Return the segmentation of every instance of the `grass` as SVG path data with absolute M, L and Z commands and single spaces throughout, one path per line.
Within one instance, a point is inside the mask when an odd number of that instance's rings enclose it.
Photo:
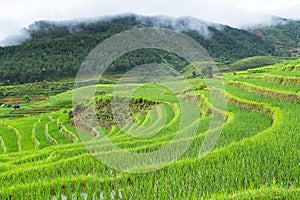
M 300 72 L 298 71 L 286 71 L 272 70 L 274 71 L 270 71 L 269 74 L 273 75 L 277 75 L 289 77 L 298 77 L 299 79 L 300 75 Z
M 267 82 L 263 80 L 251 79 L 247 79 L 237 78 L 233 80 L 240 81 L 248 83 L 267 88 L 274 89 L 281 91 L 292 93 L 298 93 L 300 92 L 300 88 L 298 87 L 287 85 L 282 85 L 274 83 Z
M 0 199 L 41 199 L 85 197 L 99 199 L 221 199 L 299 199 L 300 181 L 299 161 L 300 103 L 284 100 L 286 93 L 299 91 L 297 85 L 284 86 L 261 79 L 251 78 L 252 74 L 245 72 L 244 76 L 251 77 L 246 79 L 230 74 L 224 74 L 226 96 L 219 95 L 221 86 L 215 79 L 209 80 L 209 84 L 214 86 L 212 91 L 217 95 L 212 95 L 204 88 L 195 91 L 199 102 L 180 104 L 179 100 L 190 97 L 191 91 L 182 90 L 177 82 L 168 83 L 179 89 L 177 93 L 159 84 L 133 85 L 121 85 L 121 94 L 127 95 L 130 88 L 135 88 L 133 96 L 162 102 L 152 111 L 136 116 L 139 127 L 135 125 L 128 127 L 136 135 L 130 135 L 115 126 L 110 130 L 103 130 L 107 140 L 100 136 L 96 138 L 84 130 L 77 130 L 69 119 L 72 92 L 70 91 L 51 97 L 43 101 L 24 106 L 22 110 L 26 116 L 17 119 L 7 108 L 0 115 L 11 117 L 0 118 Z M 112 149 L 107 141 L 127 152 L 146 153 L 158 150 L 171 144 L 179 133 L 186 137 L 175 140 L 171 153 L 167 155 L 167 160 L 175 155 L 181 144 L 192 142 L 188 149 L 178 158 L 165 168 L 147 173 L 129 173 L 116 170 L 95 159 L 117 155 L 125 155 L 123 151 Z M 218 132 L 222 127 L 222 132 L 214 149 L 199 157 L 201 146 L 207 135 Z M 226 116 L 225 124 L 218 123 L 209 130 L 213 112 L 218 112 L 220 116 Z M 97 91 L 102 94 L 112 93 L 116 85 L 98 84 Z M 202 79 L 188 79 L 195 86 L 205 83 Z M 231 83 L 252 83 L 253 88 Z M 220 110 L 223 97 L 226 101 L 226 110 Z M 218 100 L 216 107 L 212 107 L 211 96 Z M 270 74 L 284 65 L 270 67 Z M 29 112 L 43 109 L 43 113 L 33 115 Z M 122 157 L 122 163 L 134 162 L 126 157 Z M 86 149 L 82 142 L 83 136 L 90 147 Z M 197 115 L 196 106 L 200 107 L 200 116 Z M 88 150 L 95 150 L 92 156 Z M 144 166 L 144 170 L 154 166 Z M 165 115 L 165 123 L 161 124 L 162 120 Z M 264 89 L 264 95 L 259 94 Z M 178 132 L 181 122 L 183 125 Z M 269 97 L 270 92 L 275 95 Z M 196 129 L 195 135 L 191 134 Z M 141 136 L 152 136 L 147 138 Z
M 6 121 L 6 123 L 12 125 L 17 129 L 19 130 L 21 135 L 22 135 L 22 149 L 25 150 L 33 150 L 35 149 L 33 144 L 32 141 L 32 129 L 34 124 L 36 120 L 34 117 L 30 117 L 26 118 L 20 118 L 12 120 Z
M 40 149 L 48 146 L 53 145 L 46 139 L 45 132 L 45 127 L 48 121 L 48 117 L 45 115 L 44 115 L 35 123 L 37 123 L 36 128 L 36 137 L 40 143 L 39 147 Z

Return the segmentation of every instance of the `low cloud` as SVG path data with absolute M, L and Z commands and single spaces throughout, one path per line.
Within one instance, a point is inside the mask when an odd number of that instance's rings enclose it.
M 7 37 L 3 40 L 0 41 L 0 46 L 10 46 L 17 45 L 22 43 L 28 39 L 32 38 L 31 37 L 29 33 L 24 29 L 20 30 L 18 34 L 15 34 Z
M 50 1 L 28 0 L 12 0 L 1 2 L 0 10 L 1 14 L 0 19 L 0 41 L 8 36 L 18 34 L 20 29 L 26 27 L 35 21 L 42 20 L 68 20 L 76 18 L 86 18 L 107 15 L 112 15 L 127 12 L 154 16 L 163 15 L 174 17 L 190 16 L 202 20 L 229 25 L 235 27 L 240 27 L 247 24 L 261 23 L 261 19 L 272 16 L 277 16 L 285 18 L 299 19 L 300 0 L 256 0 L 250 1 L 230 0 L 226 1 L 216 0 L 211 0 L 207 1 L 201 0 L 189 0 L 185 1 L 179 0 L 154 0 L 150 1 L 130 0 L 112 0 L 108 1 L 100 0 L 87 0 L 83 1 L 75 0 L 54 0 Z

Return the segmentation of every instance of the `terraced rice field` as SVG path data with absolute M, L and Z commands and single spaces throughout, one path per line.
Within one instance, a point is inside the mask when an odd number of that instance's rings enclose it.
M 226 111 L 212 106 L 210 93 L 204 89 L 195 91 L 198 105 L 189 105 L 189 114 L 195 114 L 192 106 L 199 106 L 201 111 L 200 116 L 192 119 L 181 131 L 187 133 L 196 127 L 197 131 L 187 151 L 174 162 L 166 167 L 146 173 L 131 173 L 119 171 L 102 163 L 95 158 L 112 154 L 107 146 L 107 142 L 99 134 L 101 127 L 94 129 L 92 135 L 85 129 L 77 131 L 69 117 L 69 112 L 72 102 L 71 91 L 54 96 L 44 101 L 23 108 L 21 117 L 13 116 L 18 114 L 3 110 L 5 117 L 0 118 L 0 199 L 300 199 L 300 170 L 299 166 L 300 136 L 300 78 L 287 73 L 283 77 L 277 73 L 284 67 L 280 65 L 260 74 L 254 74 L 245 72 L 240 75 L 225 74 L 223 77 L 226 91 L 224 96 L 217 85 L 211 91 L 217 98 L 226 100 Z M 149 84 L 144 86 L 133 95 L 137 98 L 142 97 L 149 100 L 160 101 L 159 105 L 143 114 L 135 115 L 135 121 L 138 125 L 128 126 L 123 129 L 115 125 L 104 131 L 105 138 L 120 148 L 129 152 L 152 152 L 169 144 L 176 136 L 182 113 L 175 98 L 188 98 L 189 91 L 175 95 L 156 84 Z M 204 156 L 199 157 L 199 150 L 208 132 L 213 112 L 217 112 L 226 119 L 224 124 L 215 127 L 223 130 L 214 148 Z M 102 150 L 102 155 L 90 153 L 82 142 L 80 134 L 89 136 L 89 145 Z M 114 85 L 99 85 L 97 91 L 107 93 L 112 92 Z M 203 84 L 203 79 L 192 79 L 193 84 Z M 150 137 L 143 138 L 133 137 L 133 134 L 143 134 Z M 45 111 L 34 115 L 30 112 L 40 109 Z M 164 126 L 157 130 L 158 125 L 164 122 Z M 156 130 L 155 136 L 150 134 Z M 187 142 L 192 138 L 184 138 Z M 295 69 L 295 74 L 300 72 Z

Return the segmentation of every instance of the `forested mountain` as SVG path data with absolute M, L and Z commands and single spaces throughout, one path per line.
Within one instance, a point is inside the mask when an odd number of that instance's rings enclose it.
M 264 40 L 271 43 L 275 46 L 280 48 L 295 55 L 300 56 L 300 21 L 295 21 L 287 19 L 278 18 L 274 18 L 273 22 L 275 22 L 268 25 L 259 25 L 251 30 L 253 33 L 260 37 Z
M 295 21 L 286 19 L 282 19 L 281 22 L 273 25 L 261 26 L 256 29 L 260 30 L 265 37 L 267 41 L 275 44 L 279 44 L 291 47 L 300 47 L 300 21 Z
M 75 76 L 81 63 L 91 50 L 99 44 L 103 40 L 117 33 L 137 27 L 163 27 L 173 29 L 183 33 L 191 37 L 198 42 L 205 48 L 215 61 L 228 64 L 243 58 L 254 56 L 277 55 L 290 55 L 273 46 L 269 40 L 265 40 L 258 36 L 247 31 L 234 28 L 227 26 L 209 23 L 186 17 L 177 19 L 165 17 L 150 17 L 134 15 L 124 15 L 100 19 L 72 21 L 61 22 L 41 21 L 36 22 L 24 30 L 30 37 L 21 44 L 12 46 L 0 47 L 0 81 L 2 85 L 57 79 L 71 77 Z M 133 52 L 121 57 L 114 62 L 109 69 L 111 73 L 116 73 L 123 72 L 137 65 L 156 62 L 157 63 L 165 62 L 180 71 L 187 65 L 187 62 L 173 54 L 154 49 L 141 50 Z

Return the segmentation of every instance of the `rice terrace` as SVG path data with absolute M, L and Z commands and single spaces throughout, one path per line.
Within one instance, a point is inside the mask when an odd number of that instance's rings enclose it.
M 207 49 L 219 71 L 206 67 L 200 72 L 183 58 L 175 54 L 159 49 L 152 48 L 136 50 L 122 55 L 112 62 L 101 78 L 78 81 L 74 88 L 74 79 L 80 65 L 88 54 L 97 44 L 118 33 L 138 27 L 154 27 L 154 19 L 150 17 L 142 23 L 143 16 L 130 15 L 117 17 L 91 23 L 78 23 L 69 27 L 61 23 L 42 21 L 36 22 L 27 31 L 31 34 L 31 38 L 18 45 L 0 47 L 0 101 L 2 105 L 0 109 L 0 199 L 296 199 L 300 199 L 300 60 L 296 52 L 291 53 L 271 44 L 289 40 L 285 45 L 299 48 L 299 21 L 291 21 L 272 27 L 263 27 L 256 29 L 266 36 L 265 40 L 247 30 L 234 29 L 228 26 L 207 25 L 212 35 L 208 38 L 195 30 L 179 29 L 181 33 L 192 38 Z M 164 83 L 157 81 L 159 77 L 167 77 L 159 68 L 141 71 L 146 73 L 146 79 L 129 75 L 130 71 L 136 66 L 149 63 L 159 63 L 169 67 L 171 76 L 182 78 L 168 80 Z M 142 162 L 135 157 L 129 158 L 124 155 L 147 155 L 164 148 L 168 149 L 169 145 L 173 145 L 169 153 L 164 153 L 151 157 Z M 289 36 L 271 35 L 272 29 L 277 33 L 284 34 L 285 26 L 298 33 L 298 43 L 291 43 L 296 39 Z M 167 24 L 160 24 L 161 27 L 174 29 L 187 25 L 179 18 L 177 26 L 171 27 Z M 201 149 L 212 140 L 216 141 L 201 154 Z M 93 97 L 86 93 L 92 86 L 96 89 Z M 84 99 L 78 104 L 74 99 L 75 93 L 82 94 L 76 97 Z M 120 102 L 126 102 L 127 108 Z M 18 67 L 23 67 L 19 73 Z

